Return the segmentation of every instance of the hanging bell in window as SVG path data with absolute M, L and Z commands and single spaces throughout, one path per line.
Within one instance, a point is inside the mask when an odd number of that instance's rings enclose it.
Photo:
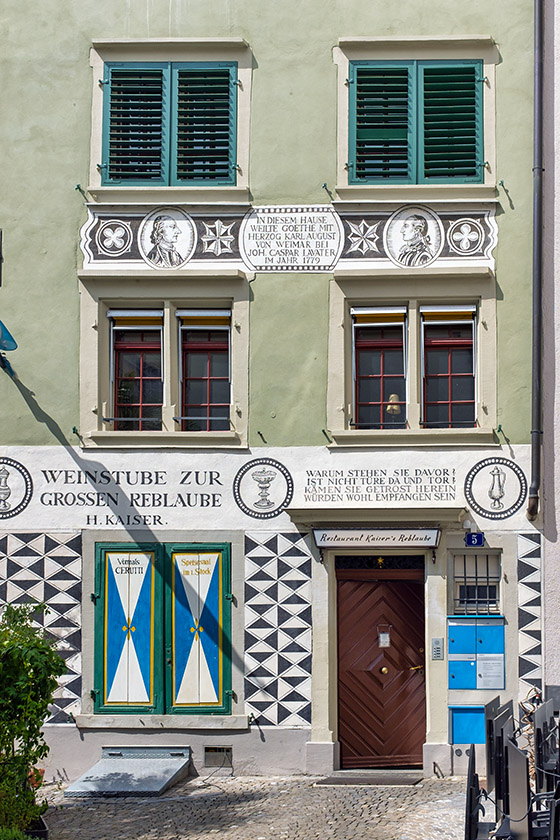
M 401 407 L 399 403 L 399 398 L 398 394 L 390 394 L 387 407 L 386 408 L 387 413 L 391 415 L 397 415 L 401 413 Z

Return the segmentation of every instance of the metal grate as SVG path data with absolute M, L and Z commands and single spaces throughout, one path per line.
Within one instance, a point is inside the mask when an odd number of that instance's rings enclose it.
M 399 569 L 424 569 L 425 559 L 423 555 L 389 555 L 381 553 L 373 555 L 345 555 L 335 557 L 335 569 L 339 570 L 348 569 L 360 569 L 369 570 L 388 569 L 392 570 Z
M 454 556 L 454 614 L 494 614 L 499 612 L 500 559 L 498 555 L 478 554 L 464 554 Z
M 232 747 L 222 746 L 204 746 L 204 767 L 223 767 L 232 768 Z

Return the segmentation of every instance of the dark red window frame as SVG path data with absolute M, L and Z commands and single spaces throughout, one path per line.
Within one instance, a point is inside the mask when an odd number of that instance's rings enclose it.
M 427 428 L 472 428 L 476 425 L 475 402 L 475 392 L 473 322 L 466 321 L 443 325 L 436 322 L 425 322 L 424 327 L 424 371 L 423 394 L 423 425 Z M 435 384 L 437 380 L 447 380 L 447 399 L 427 399 L 431 381 Z M 470 371 L 460 370 L 464 365 L 456 365 L 458 356 L 453 351 L 470 350 Z M 438 350 L 439 359 L 443 360 L 447 350 L 447 361 L 444 369 L 433 372 L 429 355 Z M 473 411 L 464 411 L 465 419 L 458 420 L 454 416 L 454 409 L 461 406 Z M 462 336 L 453 336 L 452 333 L 462 331 L 467 325 L 470 330 L 470 337 Z M 431 408 L 445 406 L 445 412 L 438 411 L 439 417 L 433 420 L 434 414 Z M 456 398 L 461 389 L 468 398 Z M 441 363 L 438 368 L 444 367 Z M 473 416 L 466 417 L 467 413 Z
M 151 327 L 141 327 L 130 329 L 122 329 L 116 325 L 113 329 L 114 377 L 114 429 L 121 431 L 160 431 L 162 423 L 163 392 L 161 370 L 161 329 Z M 125 362 L 125 354 L 136 354 L 137 358 L 136 375 L 126 376 L 121 373 Z M 159 371 L 154 371 L 154 362 L 146 357 L 154 355 L 158 357 Z M 158 393 L 158 399 L 148 399 L 147 390 Z M 130 399 L 130 390 L 136 391 L 137 399 Z
M 231 399 L 229 367 L 229 329 L 217 329 L 210 326 L 206 329 L 194 329 L 186 325 L 182 330 L 182 374 L 183 380 L 181 384 L 182 398 L 182 431 L 227 431 L 230 427 L 230 403 Z M 227 400 L 217 400 L 213 394 L 214 386 L 220 389 L 220 383 L 227 383 Z M 214 363 L 219 360 L 222 370 L 226 371 L 225 375 L 217 375 L 214 369 Z M 195 389 L 200 391 L 204 399 L 189 399 Z M 192 370 L 195 357 L 198 357 L 198 375 L 193 375 Z
M 381 325 L 356 325 L 354 329 L 355 355 L 355 421 L 352 425 L 358 429 L 391 429 L 406 428 L 406 377 L 404 351 L 404 325 L 385 326 Z M 386 350 L 400 350 L 402 355 L 402 374 L 386 371 L 385 356 Z M 362 353 L 378 349 L 380 355 L 379 362 L 379 373 L 364 372 L 362 361 Z M 360 386 L 368 381 L 379 381 L 379 400 L 360 400 Z M 396 401 L 390 401 L 389 396 L 397 391 L 397 381 L 403 398 Z M 375 419 L 364 420 L 365 409 L 372 409 Z M 367 335 L 367 330 L 372 334 L 375 330 L 376 335 Z M 391 410 L 399 409 L 398 413 L 391 413 Z M 394 335 L 397 329 L 401 335 Z

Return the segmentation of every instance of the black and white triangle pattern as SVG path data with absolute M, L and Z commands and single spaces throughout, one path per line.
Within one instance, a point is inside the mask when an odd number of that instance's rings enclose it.
M 541 536 L 537 533 L 518 534 L 518 606 L 519 652 L 518 666 L 519 682 L 519 699 L 523 700 L 533 687 L 542 690 L 542 617 Z
M 245 698 L 247 713 L 252 713 L 261 725 L 271 725 L 289 727 L 309 727 L 311 720 L 311 568 L 312 558 L 306 536 L 296 533 L 266 533 L 260 532 L 245 535 Z
M 47 612 L 39 618 L 39 622 L 57 643 L 57 649 L 66 662 L 67 672 L 60 679 L 54 698 L 48 723 L 67 723 L 70 713 L 77 714 L 81 709 L 81 534 L 10 533 L 0 532 L 0 603 L 22 604 L 34 601 L 44 601 L 48 607 Z

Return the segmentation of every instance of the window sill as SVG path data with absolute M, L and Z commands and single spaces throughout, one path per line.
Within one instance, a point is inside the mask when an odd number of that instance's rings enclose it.
M 490 203 L 494 204 L 499 202 L 499 195 L 495 184 L 450 184 L 369 184 L 343 185 L 335 187 L 338 199 L 333 202 L 333 206 L 338 210 L 360 209 L 361 205 L 370 203 L 395 205 L 420 203 L 439 204 L 471 204 Z
M 240 730 L 247 730 L 249 726 L 248 715 L 152 715 L 148 714 L 142 715 L 135 714 L 131 715 L 116 714 L 112 715 L 103 714 L 99 715 L 85 714 L 79 714 L 75 716 L 77 729 L 133 729 L 140 730 L 155 729 L 159 731 L 177 729 L 191 730 L 195 729 Z
M 417 429 L 383 430 L 330 430 L 333 441 L 329 448 L 350 447 L 392 447 L 413 446 L 417 447 L 428 446 L 476 446 L 485 445 L 498 447 L 500 444 L 493 429 L 479 428 L 471 429 L 451 429 L 423 430 Z
M 151 205 L 162 206 L 168 204 L 213 205 L 220 204 L 227 205 L 228 209 L 236 209 L 247 210 L 250 205 L 250 192 L 248 186 L 154 186 L 150 185 L 142 186 L 114 186 L 89 186 L 86 191 L 94 203 L 101 204 L 116 204 Z
M 83 448 L 99 447 L 116 448 L 174 448 L 207 449 L 216 448 L 247 449 L 248 445 L 237 432 L 229 431 L 225 432 L 173 432 L 147 431 L 143 432 L 111 431 L 94 431 L 83 436 Z

